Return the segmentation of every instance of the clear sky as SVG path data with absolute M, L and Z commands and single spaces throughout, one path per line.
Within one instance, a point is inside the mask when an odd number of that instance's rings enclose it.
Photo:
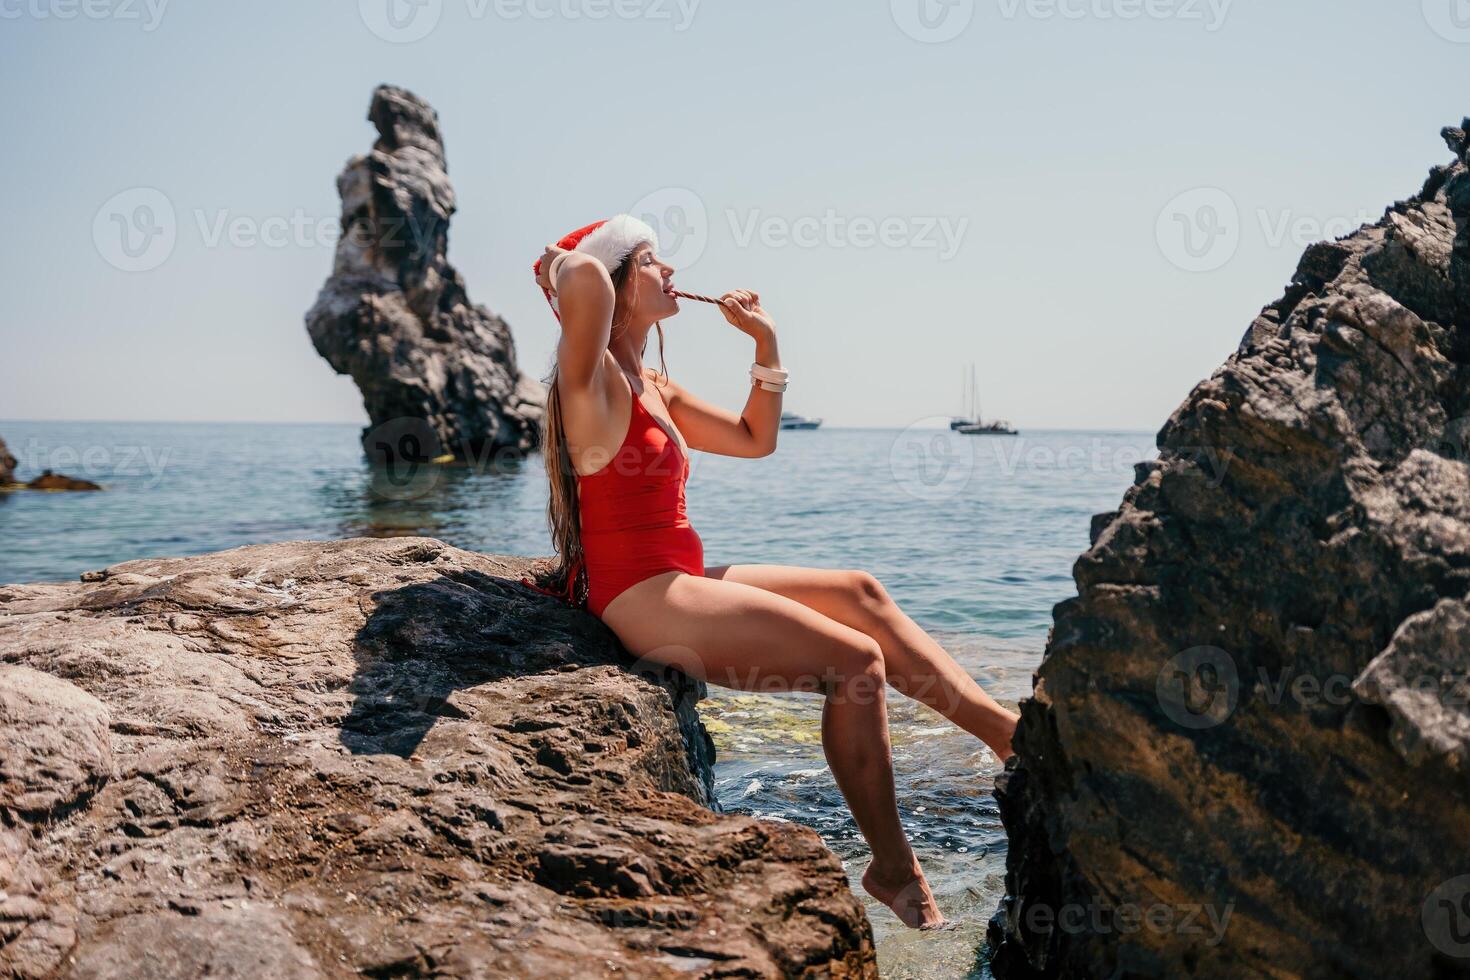
M 681 286 L 700 293 L 752 287 L 775 317 L 790 381 L 785 407 L 838 425 L 902 427 L 959 411 L 963 365 L 976 362 L 983 410 L 1026 427 L 1157 428 L 1192 386 L 1229 354 L 1258 308 L 1277 297 L 1307 242 L 1347 230 L 1418 188 L 1430 165 L 1449 159 L 1437 130 L 1470 114 L 1470 0 L 265 0 L 0 0 L 0 153 L 6 233 L 0 237 L 0 419 L 363 420 L 358 392 L 313 352 L 302 321 L 332 263 L 337 172 L 374 139 L 365 114 L 376 83 L 404 85 L 438 108 L 459 203 L 449 249 L 474 298 L 510 321 L 525 371 L 545 377 L 557 327 L 528 271 L 542 244 L 585 222 L 636 207 L 664 223 Z M 665 322 L 669 371 L 695 392 L 737 410 L 745 401 L 752 344 L 705 306 Z

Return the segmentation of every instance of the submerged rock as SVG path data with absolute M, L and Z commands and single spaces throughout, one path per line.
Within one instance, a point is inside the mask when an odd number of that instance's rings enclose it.
M 100 485 L 88 480 L 57 474 L 48 469 L 39 476 L 24 484 L 25 489 L 40 490 L 67 491 L 94 491 L 103 489 Z
M 436 112 L 416 95 L 399 88 L 381 85 L 374 93 L 368 117 L 380 134 L 370 155 L 352 157 L 337 180 L 343 214 L 333 270 L 305 320 L 315 348 L 338 373 L 350 375 L 360 389 L 371 424 L 363 432 L 364 450 L 372 460 L 427 462 L 441 456 L 483 462 L 504 453 L 520 455 L 539 446 L 546 385 L 519 372 L 512 335 L 504 320 L 469 300 L 461 274 L 447 260 L 449 222 L 456 208 Z
M 0 978 L 257 977 L 876 976 L 870 926 L 837 860 L 811 829 L 710 811 L 712 748 L 693 708 L 704 687 L 678 673 L 639 674 L 601 623 L 518 585 L 530 562 L 468 553 L 424 537 L 258 545 L 199 557 L 133 561 L 83 576 L 83 583 L 0 586 Z
M 993 969 L 998 977 L 1231 976 L 1369 977 L 1462 975 L 1470 969 L 1470 458 L 1470 185 L 1462 128 L 1444 132 L 1457 159 L 1433 170 L 1421 192 L 1346 239 L 1309 247 L 1284 297 L 1263 310 L 1228 361 L 1189 395 L 1158 435 L 1160 458 L 1141 467 L 1119 510 L 1094 519 L 1093 545 L 1074 565 L 1079 595 L 1062 603 L 1016 739 L 1018 754 L 996 786 L 1010 843 L 1006 898 L 992 925 Z
M 4 441 L 0 438 L 0 489 L 10 490 L 23 489 L 55 491 L 94 491 L 103 489 L 100 485 L 91 481 L 53 473 L 50 469 L 43 470 L 42 474 L 25 483 L 17 481 L 14 470 L 18 464 L 16 458 L 10 454 Z

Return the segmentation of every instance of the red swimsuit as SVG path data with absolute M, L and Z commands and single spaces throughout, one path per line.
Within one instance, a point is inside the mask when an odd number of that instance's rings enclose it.
M 577 474 L 580 536 L 588 581 L 587 609 L 600 618 L 611 600 L 631 586 L 659 573 L 677 569 L 701 577 L 704 573 L 702 541 L 687 519 L 685 492 L 690 463 L 679 444 L 631 390 L 632 406 L 628 432 L 608 463 L 590 475 Z M 568 575 L 567 599 L 575 585 L 578 569 L 574 564 Z M 556 594 L 527 582 L 539 591 Z

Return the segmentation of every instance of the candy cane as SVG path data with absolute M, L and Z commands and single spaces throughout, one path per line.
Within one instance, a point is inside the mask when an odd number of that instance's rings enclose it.
M 673 295 L 682 298 L 698 301 L 715 305 L 723 305 L 721 300 L 700 294 L 689 293 L 677 290 L 672 290 Z

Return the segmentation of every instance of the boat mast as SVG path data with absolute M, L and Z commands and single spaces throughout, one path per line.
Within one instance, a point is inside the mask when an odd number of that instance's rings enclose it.
M 971 368 L 971 378 L 970 382 L 971 394 L 971 402 L 974 413 L 973 420 L 976 424 L 983 422 L 980 413 L 976 383 L 975 365 L 972 361 Z

